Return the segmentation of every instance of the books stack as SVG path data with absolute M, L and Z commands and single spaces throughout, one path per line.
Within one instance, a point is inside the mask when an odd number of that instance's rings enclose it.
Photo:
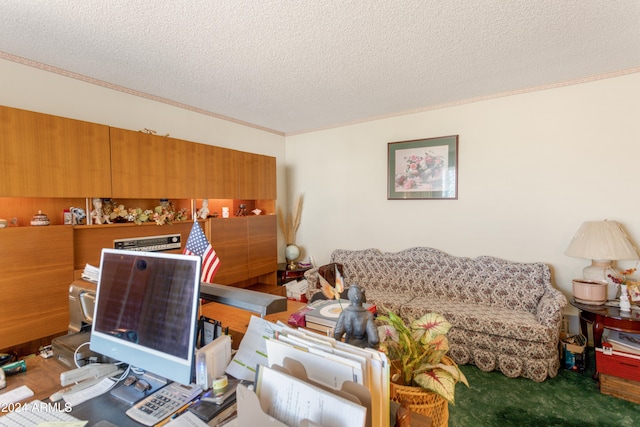
M 614 350 L 633 354 L 640 355 L 640 334 L 635 334 L 617 331 L 613 330 L 609 330 L 609 334 L 606 340 L 611 346 Z
M 311 310 L 305 313 L 305 328 L 316 331 L 328 336 L 333 336 L 334 329 L 339 316 L 343 309 L 349 305 L 351 301 L 344 299 L 338 300 L 321 300 L 313 302 L 307 306 Z M 377 310 L 375 305 L 368 303 L 362 305 L 376 316 Z

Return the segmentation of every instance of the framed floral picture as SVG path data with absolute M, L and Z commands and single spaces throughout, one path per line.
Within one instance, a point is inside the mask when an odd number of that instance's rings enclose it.
M 388 143 L 388 199 L 458 199 L 457 187 L 458 135 Z

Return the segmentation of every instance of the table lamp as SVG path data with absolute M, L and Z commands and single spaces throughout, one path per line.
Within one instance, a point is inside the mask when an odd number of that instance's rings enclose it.
M 619 223 L 615 221 L 603 220 L 605 221 L 590 221 L 583 223 L 573 238 L 565 252 L 567 256 L 579 258 L 591 259 L 593 263 L 583 269 L 583 278 L 589 280 L 607 282 L 607 271 L 612 268 L 612 261 L 619 260 L 639 260 L 640 257 L 635 247 L 626 234 Z
M 572 257 L 591 259 L 593 263 L 583 269 L 583 280 L 573 280 L 573 287 L 574 298 L 580 302 L 591 304 L 602 304 L 608 300 L 612 300 L 616 298 L 618 290 L 618 285 L 607 281 L 607 275 L 612 266 L 612 261 L 619 260 L 638 260 L 640 257 L 637 250 L 618 222 L 605 220 L 603 221 L 590 221 L 583 224 L 573 238 L 565 254 Z

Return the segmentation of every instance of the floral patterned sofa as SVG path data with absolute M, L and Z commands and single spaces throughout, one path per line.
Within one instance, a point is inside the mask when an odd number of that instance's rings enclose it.
M 345 286 L 356 283 L 365 289 L 368 302 L 376 304 L 379 313 L 393 311 L 407 320 L 420 317 L 426 312 L 439 312 L 453 325 L 448 335 L 450 342 L 450 355 L 458 364 L 473 364 L 485 371 L 499 370 L 508 377 L 526 377 L 538 382 L 557 375 L 560 365 L 558 350 L 559 332 L 564 305 L 568 302 L 563 294 L 552 287 L 549 267 L 542 263 L 518 263 L 487 256 L 474 258 L 456 257 L 432 248 L 420 247 L 387 254 L 376 249 L 333 251 L 330 262 L 342 265 Z M 319 289 L 317 267 L 304 273 L 309 285 L 307 293 L 309 300 Z

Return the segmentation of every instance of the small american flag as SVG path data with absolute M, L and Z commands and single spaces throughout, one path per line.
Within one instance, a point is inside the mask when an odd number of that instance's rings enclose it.
M 194 222 L 193 226 L 184 249 L 183 253 L 189 255 L 197 255 L 202 257 L 202 282 L 212 283 L 212 280 L 220 265 L 220 261 L 216 253 L 207 239 L 198 222 Z

